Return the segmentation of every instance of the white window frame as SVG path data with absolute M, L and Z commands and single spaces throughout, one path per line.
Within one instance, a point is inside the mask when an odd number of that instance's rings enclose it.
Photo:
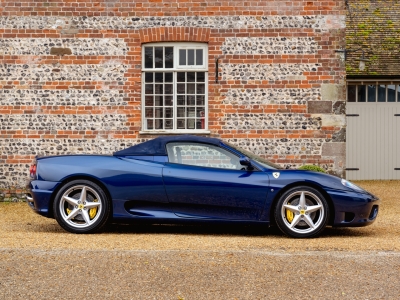
M 142 118 L 140 134 L 177 134 L 181 133 L 185 134 L 190 133 L 200 133 L 207 134 L 211 132 L 208 129 L 208 46 L 206 43 L 176 42 L 166 42 L 164 43 L 150 43 L 142 45 L 142 50 L 141 89 L 141 100 Z M 173 129 L 147 129 L 147 126 L 145 112 L 145 72 L 173 72 L 173 119 Z M 177 72 L 205 72 L 205 84 L 204 122 L 204 129 L 177 129 Z M 145 68 L 145 54 L 144 56 L 145 47 L 150 47 L 174 47 L 174 63 L 173 68 Z M 203 49 L 203 63 L 201 66 L 197 65 L 181 66 L 179 64 L 179 49 Z

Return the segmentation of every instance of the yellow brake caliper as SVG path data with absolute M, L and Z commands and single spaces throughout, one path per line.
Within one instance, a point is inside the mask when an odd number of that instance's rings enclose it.
M 99 208 L 95 207 L 93 209 L 92 207 L 89 211 L 89 215 L 90 219 L 92 219 L 96 216 L 97 212 L 97 209 Z M 98 200 L 96 199 L 94 199 L 93 202 L 98 202 Z
M 294 213 L 291 211 L 287 209 L 286 210 L 286 217 L 288 222 L 291 223 L 293 221 L 294 217 Z M 290 205 L 290 203 L 287 204 Z

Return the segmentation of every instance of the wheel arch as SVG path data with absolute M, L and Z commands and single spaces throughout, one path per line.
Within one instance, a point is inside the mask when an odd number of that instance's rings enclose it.
M 96 178 L 89 175 L 80 174 L 78 175 L 73 175 L 63 179 L 53 192 L 52 195 L 50 199 L 49 208 L 49 217 L 50 217 L 54 218 L 53 209 L 55 198 L 57 194 L 62 187 L 69 182 L 76 180 L 87 180 L 92 182 L 96 184 L 103 190 L 107 197 L 109 202 L 110 202 L 110 206 L 111 216 L 112 216 L 113 211 L 111 194 L 105 184 L 100 180 Z
M 288 185 L 281 189 L 274 198 L 270 207 L 270 213 L 269 211 L 270 219 L 272 224 L 275 224 L 275 219 L 274 214 L 277 203 L 281 196 L 287 191 L 292 188 L 302 186 L 310 187 L 315 189 L 323 195 L 327 202 L 329 206 L 329 215 L 328 224 L 332 226 L 335 215 L 335 212 L 333 203 L 331 198 L 329 195 L 322 187 L 315 183 L 311 182 L 306 182 L 302 181 L 300 182 L 295 182 Z

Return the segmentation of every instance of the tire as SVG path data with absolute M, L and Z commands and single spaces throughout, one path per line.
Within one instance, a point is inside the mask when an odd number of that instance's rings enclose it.
M 108 198 L 104 191 L 96 184 L 88 180 L 75 180 L 65 184 L 58 192 L 54 200 L 53 210 L 55 218 L 61 227 L 70 232 L 75 233 L 92 233 L 100 230 L 106 223 L 110 215 L 110 203 Z
M 329 219 L 329 206 L 323 195 L 317 190 L 313 188 L 305 186 L 299 186 L 290 189 L 283 194 L 279 199 L 275 207 L 274 214 L 275 220 L 278 227 L 283 233 L 291 237 L 298 238 L 309 238 L 318 236 L 325 228 Z

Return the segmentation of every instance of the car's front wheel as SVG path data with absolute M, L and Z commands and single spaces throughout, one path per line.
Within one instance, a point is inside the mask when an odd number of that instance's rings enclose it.
M 104 226 L 108 219 L 110 214 L 110 206 L 106 193 L 96 184 L 87 180 L 75 180 L 65 184 L 57 193 L 53 207 L 55 218 L 61 227 L 70 232 L 75 233 L 91 233 L 99 230 Z
M 317 236 L 323 231 L 327 224 L 329 217 L 329 206 L 323 195 L 317 190 L 313 188 L 305 186 L 298 186 L 290 189 L 282 194 L 275 207 L 275 216 L 276 224 L 282 232 L 289 236 L 297 238 L 308 238 Z

